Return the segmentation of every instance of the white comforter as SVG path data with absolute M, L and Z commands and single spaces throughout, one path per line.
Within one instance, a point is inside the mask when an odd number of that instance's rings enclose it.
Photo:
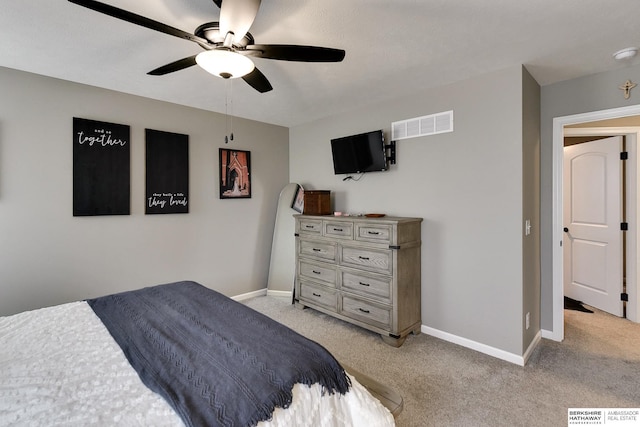
M 0 425 L 125 426 L 182 426 L 182 421 L 164 399 L 147 388 L 127 361 L 122 351 L 90 307 L 84 302 L 75 302 L 0 318 Z M 321 395 L 320 386 L 295 385 L 292 405 L 287 410 L 277 409 L 271 421 L 258 424 L 264 426 L 394 426 L 393 415 L 350 375 L 353 387 L 346 395 Z

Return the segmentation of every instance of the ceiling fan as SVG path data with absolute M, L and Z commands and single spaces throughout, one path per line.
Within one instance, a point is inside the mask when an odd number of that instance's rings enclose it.
M 184 69 L 197 64 L 210 73 L 225 79 L 234 78 L 241 78 L 259 92 L 264 93 L 273 89 L 267 78 L 255 66 L 249 57 L 289 61 L 312 62 L 341 62 L 345 55 L 345 50 L 314 46 L 275 44 L 255 44 L 254 38 L 248 31 L 253 23 L 260 7 L 261 0 L 212 0 L 220 9 L 219 22 L 208 22 L 199 26 L 192 34 L 140 15 L 94 0 L 68 0 L 73 3 L 122 20 L 196 43 L 203 48 L 204 52 L 181 59 L 152 70 L 147 74 L 154 75 L 163 75 Z

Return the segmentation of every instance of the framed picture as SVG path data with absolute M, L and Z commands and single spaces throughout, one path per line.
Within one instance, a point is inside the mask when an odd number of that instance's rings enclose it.
M 73 117 L 73 216 L 122 215 L 130 215 L 130 126 Z
M 298 212 L 299 213 L 303 213 L 304 201 L 304 190 L 302 186 L 298 185 L 292 201 L 291 208 Z
M 189 154 L 188 150 L 189 140 L 188 135 L 166 132 L 146 128 L 146 177 L 145 214 L 152 214 L 189 213 L 188 203 L 189 199 Z
M 250 159 L 250 151 L 234 150 L 219 148 L 220 180 L 220 199 L 251 198 L 251 182 Z

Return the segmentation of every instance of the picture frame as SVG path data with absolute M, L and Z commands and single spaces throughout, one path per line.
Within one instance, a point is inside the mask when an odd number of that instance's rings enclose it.
M 180 214 L 189 212 L 189 139 L 188 135 L 149 129 L 145 129 L 145 161 L 146 165 L 145 178 L 145 214 Z
M 220 199 L 232 199 L 251 198 L 251 170 L 250 151 L 219 148 L 219 191 Z
M 297 185 L 297 189 L 296 190 L 291 204 L 291 208 L 299 213 L 303 213 L 304 205 L 304 190 L 301 185 Z
M 130 165 L 131 161 L 131 135 L 130 126 L 126 125 L 74 117 L 73 122 L 73 216 L 126 215 L 130 215 L 131 175 Z

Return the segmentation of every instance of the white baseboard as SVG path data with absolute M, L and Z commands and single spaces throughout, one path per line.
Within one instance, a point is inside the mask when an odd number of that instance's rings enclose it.
M 544 330 L 541 330 L 542 336 L 542 338 L 548 339 L 559 342 L 563 340 L 561 336 L 560 338 L 557 333 L 554 331 L 546 330 L 542 329 Z
M 260 296 L 266 296 L 264 295 L 270 296 L 281 297 L 292 298 L 293 292 L 291 291 L 283 291 L 269 290 L 265 288 L 260 290 L 238 295 L 232 297 L 230 298 L 236 301 L 243 301 L 252 298 Z
M 524 358 L 524 362 L 523 366 L 526 364 L 534 350 L 540 342 L 542 338 L 542 332 L 539 330 L 529 346 L 525 352 L 523 358 Z
M 540 333 L 538 333 L 524 355 L 518 355 L 477 342 L 426 326 L 422 325 L 420 330 L 424 333 L 444 340 L 488 355 L 520 366 L 524 366 L 528 358 L 539 342 L 541 337 Z
M 267 290 L 266 296 L 283 297 L 285 297 L 291 299 L 293 295 L 293 291 L 283 291 L 271 290 Z
M 249 299 L 255 297 L 267 295 L 267 288 L 247 293 L 238 295 L 237 295 L 230 298 L 236 301 L 241 301 Z

